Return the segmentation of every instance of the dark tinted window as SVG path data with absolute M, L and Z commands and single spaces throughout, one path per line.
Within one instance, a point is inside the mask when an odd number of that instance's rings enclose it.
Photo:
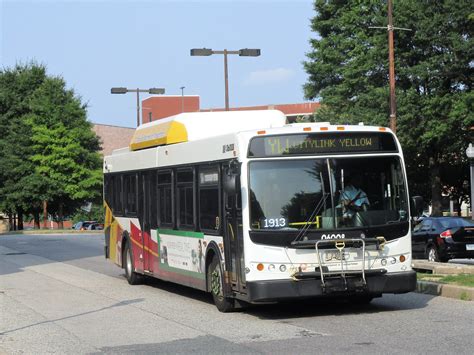
M 121 175 L 117 175 L 113 177 L 113 190 L 112 195 L 113 193 L 112 199 L 113 211 L 115 215 L 121 215 L 123 212 L 123 201 L 124 201 L 122 185 L 122 177 Z
M 199 169 L 199 216 L 200 228 L 203 230 L 207 230 L 211 232 L 216 232 L 220 229 L 219 206 L 219 171 L 217 166 L 215 167 L 204 167 Z
M 136 179 L 136 175 L 126 175 L 125 178 L 125 190 L 126 204 L 126 208 L 125 213 L 128 214 L 136 214 L 137 210 L 136 208 L 137 206 L 137 198 Z
M 178 206 L 177 204 L 178 218 L 178 228 L 190 229 L 194 228 L 194 192 L 193 179 L 194 175 L 193 170 L 189 169 L 177 171 L 177 183 L 176 188 L 177 194 L 177 198 Z
M 173 215 L 172 192 L 172 175 L 170 171 L 168 172 L 158 173 L 158 222 L 159 226 L 165 226 L 170 227 L 173 223 Z

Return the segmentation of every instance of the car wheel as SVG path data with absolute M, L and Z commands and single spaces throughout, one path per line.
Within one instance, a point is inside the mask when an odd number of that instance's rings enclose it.
M 138 274 L 134 271 L 133 264 L 134 266 L 132 251 L 129 243 L 126 243 L 123 256 L 124 256 L 124 265 L 125 273 L 127 280 L 130 285 L 136 285 L 141 283 L 142 281 L 142 275 Z
M 440 262 L 440 261 L 437 249 L 436 248 L 434 245 L 430 245 L 427 249 L 427 258 L 429 261 L 436 262 Z
M 207 277 L 208 287 L 213 297 L 214 302 L 217 308 L 221 312 L 230 312 L 235 310 L 235 303 L 233 299 L 225 297 L 223 288 L 224 286 L 224 281 L 222 269 L 218 257 L 214 256 L 208 268 L 207 273 Z

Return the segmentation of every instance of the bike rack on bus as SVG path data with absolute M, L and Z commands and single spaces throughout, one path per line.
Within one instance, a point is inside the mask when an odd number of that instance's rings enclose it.
M 375 245 L 377 250 L 382 250 L 386 242 L 385 238 L 381 237 L 377 237 L 375 238 L 359 238 L 349 239 L 327 240 L 319 240 L 314 245 L 318 258 L 319 271 L 309 272 L 298 272 L 293 275 L 295 280 L 297 280 L 320 277 L 321 281 L 321 285 L 324 293 L 327 291 L 327 282 L 326 278 L 331 278 L 331 276 L 342 278 L 344 285 L 344 291 L 348 290 L 347 276 L 349 275 L 360 276 L 363 284 L 357 288 L 366 289 L 367 287 L 366 275 L 378 275 L 386 273 L 386 269 L 366 270 L 365 267 L 365 263 L 366 257 L 365 253 L 366 249 L 366 245 Z M 344 261 L 343 252 L 346 247 L 350 247 L 362 249 L 362 266 L 360 270 L 344 270 Z M 341 265 L 340 270 L 334 271 L 330 271 L 324 268 L 321 255 L 321 249 L 325 250 L 334 248 L 339 252 Z

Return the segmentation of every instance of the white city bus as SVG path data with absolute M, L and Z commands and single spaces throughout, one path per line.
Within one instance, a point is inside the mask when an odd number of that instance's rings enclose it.
M 416 274 L 411 268 L 411 243 L 409 205 L 405 167 L 401 147 L 394 134 L 388 128 L 363 126 L 340 126 L 323 123 L 286 124 L 284 115 L 279 111 L 186 113 L 142 125 L 137 129 L 129 147 L 115 151 L 104 159 L 106 222 L 105 256 L 124 268 L 129 284 L 139 283 L 145 275 L 186 285 L 211 292 L 218 309 L 225 312 L 245 304 L 319 297 L 346 297 L 356 302 L 366 302 L 385 293 L 404 293 L 416 289 Z M 349 204 L 342 197 L 356 176 L 360 190 Z M 353 203 L 362 196 L 363 203 Z

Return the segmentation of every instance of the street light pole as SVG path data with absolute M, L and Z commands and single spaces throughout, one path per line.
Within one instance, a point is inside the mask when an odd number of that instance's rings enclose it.
M 181 86 L 183 87 L 180 87 L 182 96 L 181 104 L 182 108 L 182 113 L 184 113 L 184 92 L 185 86 Z
M 111 94 L 124 94 L 130 92 L 136 92 L 137 117 L 137 127 L 139 127 L 140 123 L 140 100 L 139 93 L 141 92 L 145 92 L 151 94 L 163 94 L 165 93 L 165 89 L 161 88 L 139 89 L 140 88 L 134 89 L 128 89 L 124 87 L 115 87 L 111 88 Z
M 228 64 L 227 57 L 228 53 L 227 49 L 224 49 L 224 66 L 225 86 L 225 110 L 228 111 L 229 109 L 229 97 L 228 78 Z
M 140 91 L 137 87 L 136 92 L 136 98 L 137 114 L 137 127 L 139 127 L 140 123 L 140 106 L 139 93 Z
M 224 55 L 224 67 L 225 89 L 225 110 L 228 111 L 229 109 L 229 105 L 228 72 L 228 55 L 231 54 L 247 57 L 255 57 L 260 56 L 262 50 L 258 49 L 248 49 L 248 48 L 237 50 L 226 50 L 228 49 L 220 50 L 215 50 L 204 48 L 195 48 L 190 51 L 191 56 L 210 56 L 214 54 L 220 54 Z

